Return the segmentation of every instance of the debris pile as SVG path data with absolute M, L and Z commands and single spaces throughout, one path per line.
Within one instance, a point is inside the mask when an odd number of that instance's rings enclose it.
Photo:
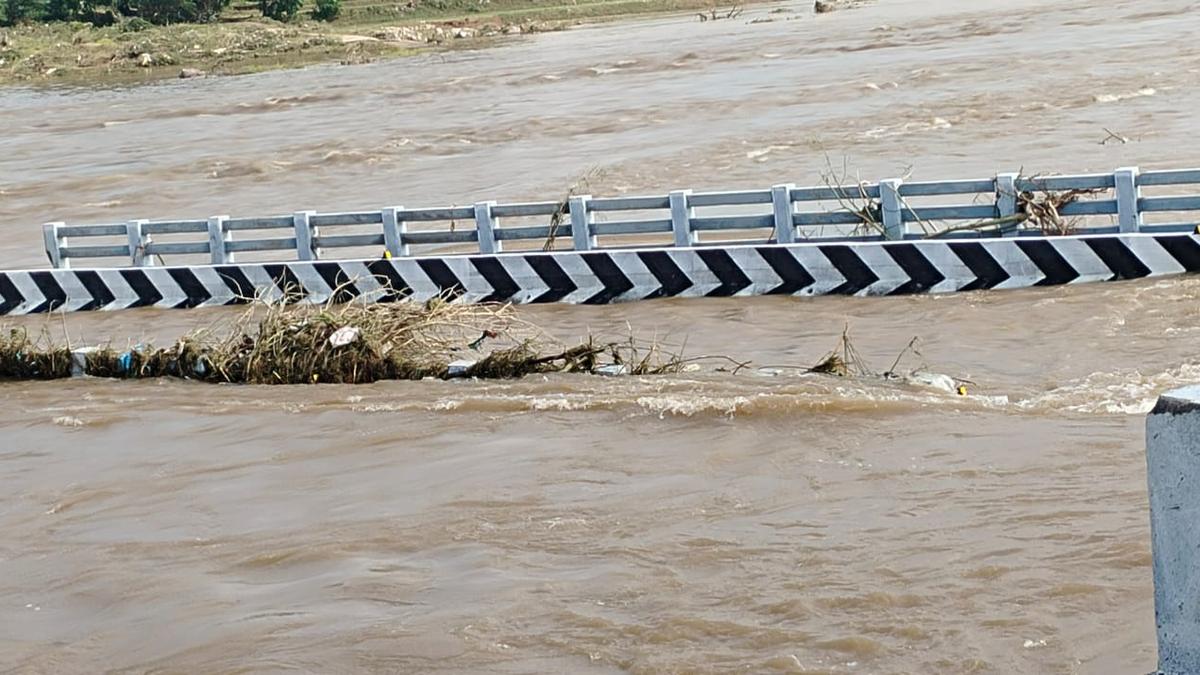
M 873 378 L 888 380 L 898 380 L 910 385 L 930 387 L 956 393 L 961 396 L 967 395 L 967 385 L 974 385 L 973 381 L 944 374 L 929 371 L 927 365 L 923 363 L 909 370 L 901 370 L 900 365 L 909 356 L 923 358 L 918 347 L 919 338 L 913 337 L 885 372 L 875 372 L 852 344 L 847 325 L 836 346 L 815 365 L 806 370 L 810 373 L 824 374 L 842 377 Z
M 313 306 L 257 303 L 230 325 L 192 332 L 165 349 L 139 345 L 122 350 L 111 346 L 76 348 L 52 344 L 46 334 L 34 338 L 23 328 L 10 329 L 0 340 L 0 379 L 57 379 L 81 374 L 118 379 L 176 377 L 219 383 L 274 384 L 329 383 L 366 383 L 382 380 L 465 377 L 488 378 L 513 378 L 535 373 L 654 374 L 677 372 L 685 365 L 681 357 L 630 338 L 622 342 L 601 342 L 591 338 L 569 348 L 545 337 L 534 326 L 517 319 L 511 305 L 460 305 L 438 298 L 422 304 L 410 302 Z
M 512 305 L 456 304 L 439 297 L 426 303 L 406 302 L 363 304 L 292 305 L 256 301 L 240 316 L 188 334 L 161 348 L 139 344 L 121 350 L 110 345 L 79 348 L 55 343 L 46 331 L 34 336 L 21 326 L 0 332 L 0 380 L 49 380 L 85 376 L 119 379 L 178 378 L 214 383 L 255 384 L 360 384 L 386 380 L 450 379 L 454 378 L 513 379 L 533 374 L 568 373 L 617 376 L 674 374 L 699 369 L 697 361 L 720 360 L 733 365 L 714 370 L 735 375 L 752 364 L 719 355 L 685 358 L 656 340 L 601 341 L 590 336 L 574 345 L 565 345 L 543 335 L 535 326 L 518 318 Z M 853 345 L 847 327 L 834 349 L 812 366 L 761 366 L 760 375 L 784 368 L 818 376 L 896 381 L 965 395 L 968 380 L 930 372 L 924 364 L 901 372 L 900 363 L 909 356 L 921 357 L 914 337 L 885 372 L 874 371 Z

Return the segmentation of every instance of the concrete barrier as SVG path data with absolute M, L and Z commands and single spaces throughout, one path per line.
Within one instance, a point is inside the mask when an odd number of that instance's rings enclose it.
M 361 260 L 96 269 L 65 269 L 0 272 L 0 315 L 57 311 L 113 310 L 137 307 L 182 308 L 245 303 L 254 298 L 309 303 L 360 301 L 427 300 L 439 295 L 460 303 L 488 302 L 601 304 L 669 297 L 777 295 L 843 295 L 874 296 L 1016 288 L 1140 278 L 1200 271 L 1200 234 L 1143 234 L 1000 238 L 975 241 L 917 240 L 746 246 L 688 247 L 599 251 L 384 258 Z
M 1156 619 L 1159 658 L 1158 665 L 1160 675 L 1194 675 L 1200 672 L 1200 384 L 1164 393 L 1147 419 L 1147 459 Z

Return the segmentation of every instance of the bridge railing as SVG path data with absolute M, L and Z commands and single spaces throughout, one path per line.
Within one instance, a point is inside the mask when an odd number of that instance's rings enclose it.
M 418 252 L 457 253 L 491 253 L 532 248 L 584 250 L 638 246 L 702 246 L 711 244 L 851 240 L 898 240 L 930 237 L 968 238 L 1042 235 L 1047 233 L 1017 217 L 1023 194 L 1081 191 L 1080 197 L 1061 205 L 1059 216 L 1089 221 L 1073 233 L 1195 231 L 1200 210 L 1200 194 L 1142 196 L 1142 187 L 1200 185 L 1200 169 L 1140 172 L 1134 166 L 1105 174 L 1028 177 L 1006 172 L 987 179 L 917 182 L 894 179 L 871 183 L 809 187 L 781 184 L 768 189 L 712 192 L 674 191 L 664 195 L 609 197 L 574 195 L 560 201 L 505 203 L 485 201 L 464 207 L 410 208 L 391 206 L 372 211 L 326 213 L 299 211 L 289 215 L 262 217 L 215 216 L 192 220 L 144 220 L 94 225 L 44 224 L 45 249 L 53 267 L 66 268 L 84 259 L 116 259 L 135 266 L 151 266 L 169 256 L 189 256 L 191 260 L 225 265 L 248 254 L 261 259 L 271 256 L 308 260 L 388 255 L 401 258 Z M 1143 223 L 1148 214 L 1181 213 L 1167 222 Z M 956 196 L 958 203 L 938 203 L 937 199 Z

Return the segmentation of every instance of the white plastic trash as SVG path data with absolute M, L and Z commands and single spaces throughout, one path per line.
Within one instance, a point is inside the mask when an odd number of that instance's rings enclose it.
M 447 377 L 464 377 L 467 373 L 476 363 L 476 361 L 470 360 L 458 360 L 451 362 L 448 366 Z
M 360 334 L 360 329 L 355 326 L 343 326 L 335 331 L 329 338 L 330 345 L 335 348 L 346 346 L 356 341 Z
M 81 377 L 86 375 L 87 359 L 87 355 L 97 351 L 98 347 L 86 347 L 72 350 L 71 377 Z
M 955 392 L 957 388 L 955 379 L 945 374 L 924 372 L 912 372 L 905 378 L 908 383 L 913 385 L 924 386 L 949 392 Z

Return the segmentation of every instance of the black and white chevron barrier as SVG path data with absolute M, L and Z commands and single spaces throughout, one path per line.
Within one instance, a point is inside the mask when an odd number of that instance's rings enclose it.
M 424 300 L 443 294 L 459 302 L 568 303 L 599 304 L 669 297 L 773 295 L 888 295 L 998 289 L 1138 278 L 1200 271 L 1200 236 L 1185 234 L 1130 234 L 970 240 L 794 244 L 424 257 L 348 261 L 268 263 L 80 270 L 68 269 L 0 272 L 0 314 L 122 309 L 136 307 L 182 308 L 246 303 L 253 298 L 313 303 L 360 298 L 367 301 Z

